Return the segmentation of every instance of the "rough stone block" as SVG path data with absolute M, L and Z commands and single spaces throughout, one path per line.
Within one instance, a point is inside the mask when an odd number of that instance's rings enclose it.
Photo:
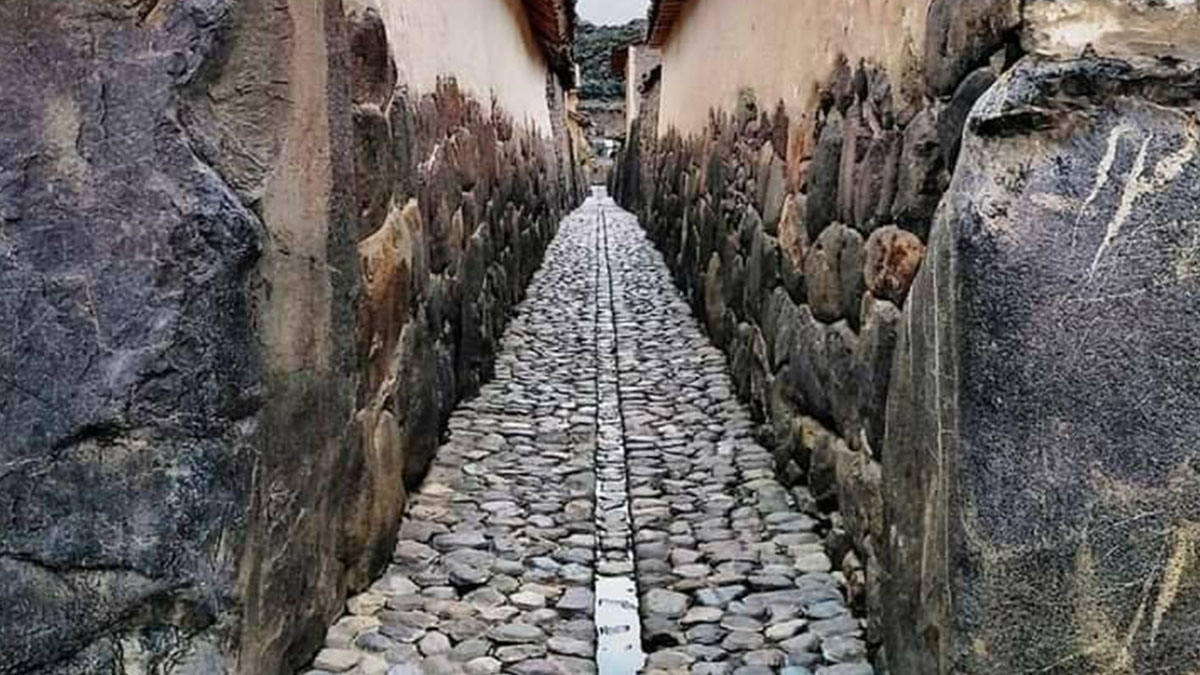
M 350 82 L 353 102 L 357 104 L 370 104 L 385 110 L 397 83 L 397 70 L 387 36 L 385 23 L 375 7 L 364 7 L 347 13 L 347 29 L 350 45 Z
M 802 431 L 802 442 L 810 457 L 808 475 L 809 487 L 818 506 L 824 512 L 838 510 L 838 502 L 841 491 L 839 480 L 839 466 L 854 461 L 855 455 L 840 437 L 829 432 L 813 422 L 809 422 Z
M 838 198 L 840 169 L 842 160 L 844 138 L 842 114 L 831 111 L 823 124 L 809 172 L 808 188 L 804 203 L 803 222 L 810 239 L 816 239 L 824 228 L 836 219 Z
M 743 322 L 737 325 L 735 333 L 728 347 L 727 352 L 730 368 L 730 375 L 734 389 L 740 399 L 744 401 L 749 400 L 753 356 L 751 351 L 752 327 L 747 323 Z
M 896 195 L 892 211 L 893 217 L 901 226 L 925 239 L 933 216 L 942 195 L 942 180 L 944 161 L 939 142 L 936 107 L 931 107 L 923 110 L 915 116 L 904 131 L 903 148 L 900 160 Z
M 782 213 L 784 200 L 787 193 L 785 166 L 782 160 L 773 154 L 766 178 L 761 204 L 765 230 L 770 234 L 776 234 Z
M 1104 672 L 1180 672 L 1181 665 L 1200 662 L 1200 580 L 1194 560 L 1200 533 L 1200 478 L 1195 469 L 1195 439 L 1200 436 L 1200 396 L 1190 364 L 1200 345 L 1195 189 L 1200 173 L 1194 121 L 1177 106 L 1195 101 L 1194 70 L 1096 60 L 1061 63 L 1029 60 L 1021 63 L 977 104 L 969 120 L 958 172 L 931 236 L 930 254 L 917 276 L 905 315 L 892 378 L 884 456 L 887 513 L 886 646 L 892 672 L 984 674 L 1050 667 L 1064 675 Z
M 806 414 L 827 420 L 830 415 L 829 399 L 827 389 L 829 368 L 827 354 L 826 327 L 815 319 L 807 305 L 794 306 L 789 299 L 783 298 L 778 322 L 774 356 L 778 369 L 777 380 L 787 398 Z
M 825 333 L 826 342 L 825 355 L 828 365 L 828 369 L 826 389 L 830 403 L 830 412 L 836 429 L 843 438 L 850 439 L 859 435 L 858 382 L 856 376 L 856 353 L 858 349 L 858 338 L 847 322 L 843 320 L 827 327 Z
M 976 101 L 996 80 L 996 74 L 990 66 L 984 66 L 970 73 L 959 85 L 939 116 L 938 121 L 938 137 L 944 164 L 952 173 L 956 163 L 964 126 L 971 109 Z
M 883 449 L 887 399 L 894 352 L 902 315 L 898 308 L 886 300 L 875 299 L 870 293 L 864 295 L 861 328 L 855 356 L 855 380 L 858 399 L 858 415 L 864 437 L 851 437 L 847 440 L 857 450 L 878 457 Z
M 1021 3 L 1017 0 L 933 0 L 929 7 L 927 16 L 925 50 L 925 74 L 931 96 L 950 96 L 965 76 L 974 69 L 986 63 L 989 56 L 1008 40 L 1015 38 L 1014 32 L 1021 22 Z
M 838 511 L 842 515 L 845 528 L 856 548 L 862 550 L 869 542 L 882 540 L 884 533 L 883 470 L 880 463 L 861 453 L 849 452 L 837 455 L 838 461 L 835 468 L 838 491 Z M 876 557 L 870 554 L 868 558 Z
M 865 171 L 864 163 L 873 141 L 873 134 L 868 124 L 863 118 L 862 104 L 857 102 L 846 112 L 842 150 L 838 171 L 837 219 L 845 223 L 855 223 L 855 201 L 861 178 Z
M 916 235 L 893 226 L 887 226 L 874 231 L 866 242 L 863 273 L 866 287 L 874 296 L 892 301 L 898 305 L 903 305 L 908 290 L 924 256 L 925 248 Z
M 747 317 L 756 321 L 760 319 L 763 303 L 767 301 L 770 291 L 775 287 L 778 268 L 778 245 L 772 237 L 764 234 L 760 228 L 751 234 L 748 257 L 746 261 L 743 305 Z
M 355 183 L 358 211 L 358 235 L 360 239 L 366 238 L 379 229 L 387 216 L 391 205 L 396 173 L 393 150 L 388 121 L 375 106 L 355 106 L 353 115 L 355 136 Z
M 704 314 L 706 327 L 715 344 L 719 346 L 724 344 L 723 319 L 726 309 L 724 297 L 722 292 L 723 282 L 721 262 L 718 254 L 714 252 L 710 257 L 704 279 Z
M 805 259 L 804 273 L 808 301 L 814 314 L 819 320 L 831 323 L 844 318 L 857 325 L 859 305 L 863 288 L 862 259 L 863 240 L 859 233 L 839 222 L 825 229 L 817 239 Z
M 890 214 L 891 204 L 894 197 L 899 158 L 902 147 L 902 136 L 898 131 L 892 130 L 883 132 L 872 139 L 858 173 L 855 183 L 853 199 L 853 224 L 862 232 L 869 233 L 878 222 L 880 213 Z
M 893 206 L 896 200 L 899 188 L 900 169 L 904 144 L 904 135 L 902 129 L 892 129 L 884 132 L 884 143 L 886 147 L 880 179 L 879 195 L 874 216 L 876 225 L 892 221 Z
M 797 268 L 802 268 L 804 256 L 810 240 L 803 221 L 804 205 L 805 196 L 798 194 L 789 194 L 785 199 L 778 228 L 778 240 L 787 262 Z

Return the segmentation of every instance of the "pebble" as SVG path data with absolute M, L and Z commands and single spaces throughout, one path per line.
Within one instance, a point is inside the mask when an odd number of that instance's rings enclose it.
M 680 621 L 681 625 L 691 625 L 699 623 L 706 623 L 719 622 L 725 614 L 719 608 L 711 607 L 693 607 L 684 615 Z
M 531 609 L 544 607 L 546 603 L 546 599 L 544 596 L 530 592 L 519 592 L 509 597 L 510 602 L 517 607 L 525 609 Z
M 690 603 L 688 596 L 681 593 L 659 588 L 652 590 L 642 596 L 642 609 L 646 612 L 671 618 L 683 616 L 687 610 Z
M 766 629 L 765 634 L 768 639 L 775 641 L 781 641 L 792 637 L 805 628 L 807 621 L 802 619 L 795 619 L 771 625 Z
M 498 643 L 521 643 L 538 642 L 545 639 L 545 633 L 539 628 L 530 624 L 515 623 L 496 626 L 487 634 L 489 638 Z
M 550 638 L 547 644 L 550 651 L 556 653 L 572 656 L 587 657 L 593 656 L 594 652 L 594 646 L 589 642 L 583 640 L 556 636 Z
M 445 635 L 436 632 L 425 635 L 418 644 L 421 653 L 428 657 L 440 655 L 449 653 L 451 649 L 451 643 L 449 638 Z
M 505 646 L 498 648 L 495 652 L 496 657 L 504 663 L 509 664 L 533 658 L 544 656 L 546 652 L 545 646 L 541 645 L 525 644 L 527 645 L 517 645 Z
M 335 673 L 345 672 L 356 666 L 363 656 L 360 652 L 348 649 L 335 649 L 327 648 L 320 651 L 314 660 L 313 665 L 314 669 Z
M 463 668 L 467 675 L 496 675 L 502 672 L 502 663 L 495 658 L 487 657 L 481 657 L 472 660 L 466 663 Z

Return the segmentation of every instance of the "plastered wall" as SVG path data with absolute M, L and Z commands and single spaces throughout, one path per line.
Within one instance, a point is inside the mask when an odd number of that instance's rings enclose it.
M 733 109 L 740 91 L 750 87 L 765 102 L 783 101 L 790 112 L 806 112 L 816 87 L 829 79 L 842 53 L 853 63 L 862 57 L 884 65 L 901 91 L 917 78 L 909 76 L 919 70 L 918 58 L 924 38 L 927 0 L 704 0 L 687 3 L 667 44 L 663 48 L 663 77 L 659 128 L 660 134 L 673 127 L 684 133 L 701 131 L 711 109 Z
M 551 128 L 546 98 L 546 63 L 519 0 L 347 0 L 346 5 L 351 12 L 357 7 L 372 6 L 378 9 L 385 22 L 401 85 L 407 85 L 419 94 L 435 91 L 438 78 L 453 75 L 464 93 L 482 101 L 494 100 L 518 123 L 528 121 L 547 134 Z

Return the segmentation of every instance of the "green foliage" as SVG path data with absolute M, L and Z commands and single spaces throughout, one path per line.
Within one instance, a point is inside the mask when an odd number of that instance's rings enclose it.
M 624 98 L 624 77 L 613 74 L 611 66 L 611 55 L 614 48 L 642 41 L 646 31 L 646 20 L 638 19 L 621 26 L 596 26 L 582 20 L 577 28 L 574 50 L 576 61 L 580 64 L 582 75 L 581 95 L 584 100 L 603 100 L 616 101 Z

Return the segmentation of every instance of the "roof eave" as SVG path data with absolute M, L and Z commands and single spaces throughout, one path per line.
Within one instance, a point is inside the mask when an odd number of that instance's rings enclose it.
M 650 10 L 646 41 L 649 46 L 659 48 L 665 45 L 668 41 L 683 8 L 689 0 L 653 0 Z

